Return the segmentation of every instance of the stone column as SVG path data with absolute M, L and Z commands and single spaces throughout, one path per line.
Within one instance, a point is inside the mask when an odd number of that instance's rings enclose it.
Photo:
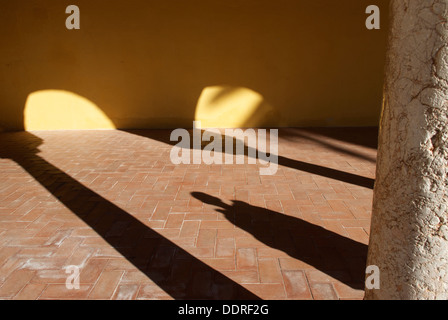
M 370 245 L 367 265 L 379 266 L 380 273 L 380 290 L 366 290 L 366 299 L 448 299 L 448 227 L 447 223 L 448 187 L 447 167 L 448 155 L 448 31 L 447 19 L 448 0 L 391 0 L 391 24 L 384 91 L 384 102 L 380 130 L 380 140 L 376 183 L 375 187 Z

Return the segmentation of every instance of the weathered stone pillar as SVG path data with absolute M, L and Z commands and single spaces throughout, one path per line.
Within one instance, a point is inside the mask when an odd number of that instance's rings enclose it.
M 366 299 L 448 299 L 448 168 L 448 29 L 447 20 L 448 0 L 391 0 L 391 25 L 384 92 L 384 102 L 380 133 L 377 178 L 374 195 L 373 216 L 368 261 L 368 265 L 377 265 L 380 270 L 380 290 L 366 290 Z

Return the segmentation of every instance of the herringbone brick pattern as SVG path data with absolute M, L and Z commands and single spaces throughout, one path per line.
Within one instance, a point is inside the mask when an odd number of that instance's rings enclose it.
M 169 131 L 88 131 L 4 133 L 0 135 L 0 299 L 320 299 L 362 299 L 376 156 L 375 140 L 377 133 L 375 129 L 336 129 L 314 130 L 280 129 L 279 147 L 280 167 L 275 176 L 259 176 L 259 165 L 173 165 L 170 161 Z M 66 266 L 78 266 L 80 271 L 80 288 L 73 290 L 66 289 Z

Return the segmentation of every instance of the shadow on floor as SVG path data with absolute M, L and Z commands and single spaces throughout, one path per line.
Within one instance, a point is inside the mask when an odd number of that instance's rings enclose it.
M 371 189 L 375 188 L 374 187 L 375 180 L 370 178 L 322 166 L 293 159 L 278 155 L 278 165 L 301 171 L 340 181 L 343 182 Z M 165 143 L 173 146 L 177 144 L 177 142 L 170 141 L 170 135 L 171 131 L 165 130 L 155 132 L 150 130 L 122 130 L 125 132 Z M 252 154 L 248 151 L 252 148 L 245 146 L 245 154 L 247 155 Z M 255 154 L 258 154 L 258 150 L 250 150 L 255 152 Z M 193 142 L 189 145 L 193 146 Z M 352 152 L 352 156 L 356 154 Z
M 128 213 L 86 187 L 38 155 L 38 147 L 43 143 L 41 139 L 27 132 L 17 134 L 16 138 L 7 142 L 0 140 L 0 158 L 7 158 L 16 162 L 47 190 L 72 212 L 88 225 L 112 247 L 162 289 L 172 297 L 176 299 L 241 299 L 258 300 L 258 297 L 219 272 L 210 267 L 170 241 L 154 231 Z
M 326 127 L 320 128 L 316 127 L 314 128 L 304 128 L 298 129 L 294 128 L 288 129 L 280 129 L 287 135 L 296 136 L 294 135 L 302 136 L 306 135 L 305 138 L 309 138 L 311 136 L 315 138 L 319 137 L 319 142 L 324 141 L 320 138 L 329 138 L 334 140 L 365 147 L 376 150 L 378 147 L 378 143 L 379 127 L 346 127 L 342 128 L 334 127 Z
M 355 289 L 363 289 L 368 246 L 355 241 L 300 219 L 259 207 L 253 206 L 241 201 L 233 201 L 233 205 L 228 205 L 217 198 L 200 192 L 193 192 L 192 196 L 204 203 L 222 208 L 215 211 L 222 213 L 231 223 L 254 236 L 255 238 L 269 247 L 283 251 L 291 257 L 299 260 L 315 268 L 337 280 L 350 286 Z
M 341 145 L 341 141 L 344 144 L 350 144 L 376 150 L 378 145 L 378 127 L 368 127 L 366 128 L 343 128 L 343 131 L 339 128 L 309 128 L 305 129 L 291 128 L 280 129 L 280 134 L 282 138 L 288 141 L 299 143 L 302 141 L 309 141 L 330 150 L 373 163 L 376 163 L 376 157 L 357 152 L 350 148 Z

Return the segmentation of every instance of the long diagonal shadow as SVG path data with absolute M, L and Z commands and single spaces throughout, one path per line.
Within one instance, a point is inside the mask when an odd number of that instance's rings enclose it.
M 375 180 L 373 179 L 347 172 L 301 161 L 292 159 L 278 155 L 278 165 L 317 175 L 328 178 L 363 187 L 373 189 L 374 187 Z M 161 131 L 153 132 L 145 130 L 122 130 L 125 132 L 159 141 L 167 144 L 174 145 L 178 143 L 176 142 L 170 141 L 170 131 Z M 244 151 L 245 155 L 256 154 L 266 157 L 263 153 L 249 146 L 245 145 Z M 224 148 L 223 152 L 229 152 Z M 222 138 L 226 138 L 225 134 Z M 189 145 L 193 146 L 193 142 Z
M 172 297 L 176 299 L 199 299 L 203 300 L 222 299 L 238 299 L 259 300 L 257 296 L 196 258 L 169 240 L 160 235 L 125 211 L 103 198 L 39 156 L 37 147 L 42 143 L 41 139 L 29 133 L 21 133 L 14 146 L 0 146 L 0 158 L 9 158 L 18 164 L 71 211 L 87 224 L 111 246 L 162 289 Z
M 328 178 L 351 184 L 363 187 L 370 189 L 374 189 L 375 180 L 373 179 L 350 173 L 334 169 L 313 164 L 297 160 L 290 159 L 279 155 L 279 165 L 295 169 Z
M 256 207 L 240 201 L 233 201 L 233 205 L 229 205 L 217 198 L 200 192 L 193 192 L 192 196 L 204 203 L 220 208 L 215 211 L 223 213 L 225 217 L 237 227 L 251 234 L 259 241 L 272 248 L 283 251 L 291 257 L 299 260 L 356 289 L 364 289 L 365 270 L 368 246 L 300 219 L 275 212 L 264 208 Z

